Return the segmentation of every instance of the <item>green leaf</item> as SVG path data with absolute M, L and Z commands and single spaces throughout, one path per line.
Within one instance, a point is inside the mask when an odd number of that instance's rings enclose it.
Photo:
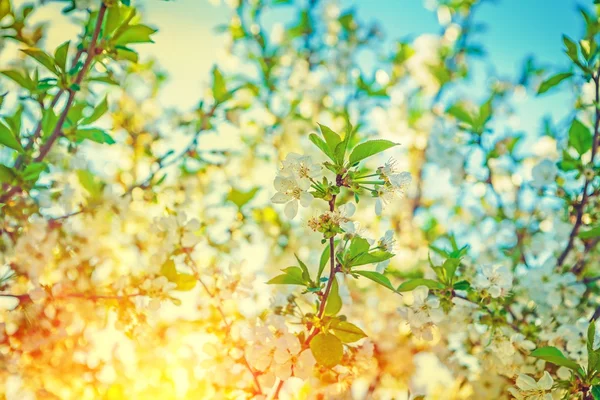
M 446 272 L 446 276 L 449 283 L 451 283 L 452 282 L 455 275 L 457 269 L 460 264 L 460 259 L 454 258 L 448 258 L 450 259 L 445 260 L 442 266 Z
M 563 41 L 566 47 L 566 53 L 573 62 L 578 65 L 581 66 L 581 61 L 580 63 L 578 52 L 578 47 L 576 43 L 566 35 L 563 35 Z
M 256 194 L 260 189 L 258 186 L 247 191 L 243 191 L 233 188 L 229 192 L 226 198 L 226 200 L 230 201 L 236 205 L 240 209 L 246 204 L 254 198 Z
M 358 266 L 377 263 L 387 260 L 393 257 L 395 255 L 392 253 L 380 250 L 375 250 L 369 253 L 365 253 L 359 256 L 354 260 L 352 262 L 352 266 Z
M 542 94 L 546 92 L 552 88 L 558 85 L 563 81 L 573 76 L 573 73 L 569 72 L 559 73 L 552 76 L 541 83 L 538 89 L 537 95 Z
M 339 288 L 336 277 L 334 275 L 332 285 L 325 307 L 325 315 L 330 316 L 334 316 L 338 314 L 342 307 L 342 300 L 339 294 Z
M 400 292 L 404 292 L 411 291 L 415 289 L 420 286 L 425 286 L 430 289 L 443 289 L 445 286 L 441 283 L 437 281 L 429 279 L 423 278 L 418 278 L 403 282 L 402 284 L 398 286 L 397 291 Z
M 395 291 L 395 290 L 388 278 L 384 275 L 380 273 L 373 271 L 364 271 L 358 270 L 360 271 L 352 271 L 352 272 L 365 277 L 389 289 L 393 291 Z
M 458 120 L 469 125 L 473 125 L 474 121 L 471 115 L 459 102 L 450 106 L 446 111 L 446 113 L 452 116 Z
M 47 169 L 47 164 L 42 162 L 38 162 L 36 163 L 32 163 L 27 165 L 24 170 L 22 174 L 22 179 L 26 181 L 37 181 L 39 175 Z
M 592 135 L 589 129 L 582 123 L 578 120 L 574 119 L 569 130 L 569 145 L 571 146 L 581 155 L 585 153 L 591 149 L 593 140 Z
M 328 127 L 322 124 L 318 124 L 320 128 L 321 132 L 323 136 L 331 154 L 334 154 L 336 149 L 337 145 L 341 143 L 341 140 L 340 136 Z
M 542 347 L 535 350 L 530 354 L 533 357 L 539 358 L 546 361 L 558 366 L 563 366 L 573 370 L 580 370 L 580 366 L 576 362 L 565 357 L 561 351 L 555 347 L 547 346 L 549 347 Z
M 90 116 L 84 118 L 81 122 L 82 125 L 88 125 L 96 121 L 104 115 L 108 110 L 108 108 L 107 97 L 105 96 L 101 102 L 96 106 Z
M 34 90 L 36 86 L 32 79 L 28 75 L 20 73 L 19 71 L 13 70 L 5 70 L 0 72 L 2 74 L 12 80 L 25 89 L 32 91 Z
M 471 286 L 469 282 L 465 280 L 461 280 L 463 281 L 456 282 L 453 286 L 454 289 L 463 291 L 468 290 Z
M 289 267 L 283 270 L 284 274 L 279 275 L 273 278 L 266 283 L 268 284 L 280 284 L 297 285 L 306 286 L 306 283 L 302 276 L 302 269 L 298 267 Z
M 592 320 L 588 326 L 587 335 L 587 339 L 586 344 L 588 356 L 588 374 L 594 371 L 598 371 L 600 367 L 600 354 L 599 349 L 594 349 L 594 342 L 596 330 L 595 321 Z
M 117 47 L 116 48 L 116 55 L 115 60 L 124 60 L 129 61 L 135 63 L 137 63 L 139 59 L 139 56 L 137 52 L 129 48 L 121 46 Z
M 67 41 L 62 44 L 55 50 L 54 57 L 56 65 L 64 72 L 68 71 L 67 70 L 66 66 L 68 53 L 69 49 L 70 41 Z
M 353 149 L 349 157 L 349 165 L 353 165 L 367 158 L 384 151 L 388 149 L 397 145 L 397 144 L 387 140 L 371 140 L 366 142 L 365 142 L 358 145 Z
M 16 176 L 12 169 L 4 165 L 0 164 L 0 185 L 3 184 L 11 184 Z
M 90 195 L 92 199 L 99 198 L 102 193 L 103 187 L 102 183 L 93 173 L 88 170 L 77 170 L 76 172 L 79 181 L 81 185 Z
M 21 144 L 19 139 L 14 135 L 10 128 L 0 121 L 0 144 L 1 144 L 22 153 L 24 150 Z
M 52 133 L 58 121 L 58 117 L 52 108 L 47 108 L 44 112 L 42 119 L 42 133 L 43 133 L 42 137 L 45 138 L 49 137 Z
M 591 393 L 592 395 L 594 400 L 600 400 L 600 386 L 596 385 L 591 387 Z
M 350 245 L 347 251 L 347 254 L 352 263 L 360 257 L 363 254 L 368 252 L 370 247 L 369 242 L 365 239 L 358 236 L 354 236 L 351 240 Z
M 333 334 L 344 343 L 352 343 L 357 341 L 368 336 L 360 329 L 360 328 L 350 322 L 338 320 L 336 319 L 331 323 L 330 328 Z
M 226 87 L 225 80 L 221 72 L 216 65 L 212 70 L 213 80 L 213 84 L 212 88 L 213 94 L 214 99 L 219 103 L 223 102 L 227 100 L 231 97 L 231 93 L 229 93 Z
M 343 355 L 343 345 L 341 340 L 334 335 L 329 333 L 319 333 L 310 341 L 310 349 L 316 361 L 320 364 L 328 368 L 331 368 L 337 365 L 342 361 Z
M 310 282 L 310 274 L 308 268 L 304 262 L 295 254 L 294 254 L 299 264 L 302 271 L 302 277 L 305 282 Z
M 333 161 L 336 162 L 335 157 L 333 153 L 329 148 L 326 142 L 315 134 L 313 133 L 312 132 L 309 136 L 309 140 L 314 144 L 326 155 Z
M 161 274 L 167 278 L 171 282 L 176 284 L 177 286 L 176 290 L 183 291 L 187 291 L 191 290 L 196 286 L 197 280 L 193 275 L 185 273 L 181 273 L 177 271 L 175 264 L 173 260 L 169 259 L 162 265 L 161 270 Z
M 116 45 L 125 46 L 129 44 L 136 43 L 152 43 L 154 42 L 150 36 L 158 31 L 146 25 L 140 24 L 136 25 L 130 26 L 119 35 L 118 36 L 115 42 Z
M 111 145 L 116 143 L 110 135 L 104 131 L 98 128 L 83 128 L 77 130 L 75 137 L 77 142 L 81 142 L 86 139 L 97 143 L 103 144 L 107 144 Z
M 37 48 L 30 48 L 28 49 L 22 49 L 23 52 L 33 58 L 55 75 L 57 76 L 61 75 L 54 60 L 51 56 L 42 50 Z
M 317 282 L 321 277 L 322 273 L 324 270 L 329 260 L 330 256 L 330 247 L 328 244 L 323 251 L 320 258 L 319 268 L 317 276 Z
M 600 236 L 600 225 L 599 225 L 587 230 L 578 232 L 578 237 L 585 240 L 595 238 Z

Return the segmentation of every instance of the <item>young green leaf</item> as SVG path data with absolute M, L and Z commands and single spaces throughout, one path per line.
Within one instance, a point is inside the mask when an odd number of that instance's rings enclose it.
M 3 184 L 11 184 L 16 176 L 12 169 L 8 167 L 1 164 L 0 165 L 0 186 Z
M 315 134 L 311 133 L 309 136 L 309 140 L 316 146 L 327 156 L 333 161 L 336 162 L 335 157 L 333 153 L 329 148 L 326 142 Z
M 317 281 L 320 279 L 323 272 L 329 260 L 330 256 L 330 248 L 329 244 L 328 244 L 323 251 L 320 258 L 318 274 L 317 275 Z
M 554 87 L 558 85 L 563 81 L 573 76 L 573 73 L 569 72 L 564 73 L 559 73 L 552 76 L 541 83 L 538 89 L 537 95 L 542 94 L 546 92 Z
M 154 43 L 150 36 L 156 32 L 157 30 L 142 24 L 136 25 L 130 26 L 119 35 L 116 39 L 115 43 L 116 45 L 125 46 L 129 44 L 138 43 Z
M 223 102 L 227 100 L 231 97 L 231 93 L 227 91 L 225 80 L 220 70 L 217 66 L 214 66 L 212 70 L 213 80 L 213 84 L 212 88 L 213 94 L 214 99 L 219 103 Z
M 443 289 L 445 286 L 441 283 L 437 281 L 429 279 L 423 278 L 418 278 L 403 282 L 402 284 L 398 286 L 397 291 L 402 292 L 411 291 L 420 286 L 425 286 L 431 289 Z
M 310 342 L 310 349 L 316 361 L 325 367 L 331 368 L 337 365 L 342 361 L 343 355 L 343 345 L 341 340 L 334 335 L 329 333 L 323 333 L 323 332 L 316 335 Z
M 22 49 L 23 52 L 33 58 L 39 63 L 45 67 L 56 76 L 61 75 L 54 60 L 51 56 L 42 50 L 37 48 L 30 48 L 28 49 Z
M 66 67 L 70 41 L 67 41 L 62 44 L 55 50 L 54 57 L 56 64 L 63 72 L 64 72 L 68 71 Z
M 247 191 L 243 191 L 233 188 L 229 192 L 226 198 L 226 200 L 230 201 L 236 205 L 240 209 L 246 204 L 253 199 L 260 188 L 258 186 Z
M 27 165 L 24 170 L 22 174 L 22 179 L 26 181 L 37 181 L 39 175 L 47 169 L 47 164 L 42 162 L 38 162 L 36 163 L 32 163 Z
M 385 261 L 393 257 L 395 255 L 392 253 L 380 250 L 375 250 L 361 255 L 360 255 L 353 260 L 351 266 L 358 266 L 377 263 Z
M 90 116 L 84 118 L 81 122 L 82 125 L 88 125 L 96 121 L 105 114 L 108 110 L 108 108 L 107 97 L 105 96 L 101 102 L 96 106 Z
M 0 121 L 0 144 L 6 146 L 19 152 L 25 152 L 19 140 L 13 133 L 10 128 Z
M 341 140 L 340 136 L 328 127 L 324 125 L 320 124 L 318 124 L 320 128 L 322 134 L 329 149 L 330 153 L 334 154 L 337 146 L 341 141 Z
M 77 142 L 81 142 L 86 139 L 97 143 L 103 144 L 107 144 L 111 145 L 116 143 L 112 137 L 109 134 L 102 130 L 97 128 L 84 128 L 76 130 L 75 138 Z
M 388 149 L 397 145 L 398 144 L 387 140 L 376 139 L 378 140 L 371 140 L 360 144 L 355 147 L 352 151 L 349 157 L 349 165 L 353 165 L 367 158 L 384 151 Z
M 389 289 L 393 291 L 396 291 L 387 277 L 384 275 L 375 271 L 364 271 L 360 270 L 358 271 L 352 271 L 352 272 L 365 277 Z
M 284 273 L 273 278 L 266 283 L 269 284 L 282 284 L 297 285 L 306 286 L 306 283 L 302 275 L 302 269 L 298 267 L 289 267 L 284 269 L 283 268 Z
M 578 237 L 584 240 L 595 238 L 600 236 L 600 225 L 596 225 L 598 226 L 593 227 L 590 229 L 583 231 L 578 232 Z
M 337 281 L 334 275 L 332 285 L 325 307 L 325 315 L 330 316 L 334 316 L 338 314 L 342 307 L 342 302 L 341 298 L 339 294 L 339 287 Z
M 576 119 L 574 119 L 569 130 L 569 145 L 571 146 L 581 155 L 585 153 L 591 149 L 593 140 L 592 135 L 589 129 L 583 123 Z
M 23 74 L 16 70 L 6 70 L 0 72 L 2 74 L 12 80 L 25 89 L 32 91 L 37 87 L 34 82 L 27 74 Z
M 535 350 L 530 354 L 533 357 L 539 358 L 558 366 L 563 366 L 576 371 L 580 370 L 580 366 L 576 362 L 565 357 L 561 351 L 555 347 L 549 346 L 547 347 L 542 347 Z
M 360 328 L 353 324 L 349 322 L 336 319 L 330 324 L 330 328 L 333 334 L 344 343 L 352 343 L 357 341 L 368 336 L 360 329 Z
M 295 254 L 294 254 L 299 264 L 302 271 L 302 277 L 305 282 L 309 282 L 310 280 L 310 274 L 308 268 L 304 262 Z

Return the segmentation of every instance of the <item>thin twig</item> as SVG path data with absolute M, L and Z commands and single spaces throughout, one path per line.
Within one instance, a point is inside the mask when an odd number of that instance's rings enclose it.
M 569 236 L 568 242 L 566 247 L 559 257 L 556 266 L 561 267 L 569 253 L 572 249 L 582 223 L 583 216 L 586 203 L 589 197 L 588 192 L 588 188 L 594 178 L 593 176 L 590 178 L 586 177 L 582 192 L 582 198 L 580 203 L 576 207 L 577 212 L 576 216 L 576 220 L 572 230 Z M 593 77 L 593 79 L 595 86 L 595 110 L 594 133 L 592 141 L 592 150 L 590 164 L 593 166 L 598 147 L 600 126 L 600 109 L 598 106 L 600 103 L 600 67 Z

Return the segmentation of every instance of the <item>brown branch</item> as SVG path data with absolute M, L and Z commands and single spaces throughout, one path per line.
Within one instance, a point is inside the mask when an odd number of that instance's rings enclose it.
M 567 245 L 563 252 L 560 255 L 556 266 L 561 267 L 569 253 L 573 249 L 574 241 L 577 236 L 581 226 L 586 203 L 589 197 L 588 192 L 588 188 L 595 176 L 591 177 L 586 177 L 582 192 L 582 198 L 580 203 L 575 208 L 577 211 L 575 223 L 569 237 Z M 591 154 L 590 165 L 594 166 L 594 161 L 598 147 L 600 126 L 600 67 L 593 77 L 593 79 L 595 86 L 595 112 L 594 131 Z
M 96 55 L 96 48 L 97 42 L 107 8 L 106 4 L 102 2 L 98 15 L 94 31 L 86 53 L 87 53 L 86 59 L 82 68 L 77 75 L 75 80 L 69 89 L 69 96 L 66 104 L 51 135 L 41 148 L 40 153 L 34 160 L 36 163 L 42 161 L 46 156 L 55 142 L 61 134 L 64 123 L 66 121 L 67 115 L 73 103 L 77 91 L 72 88 L 73 85 L 81 85 L 84 77 L 92 62 Z
M 86 51 L 87 55 L 84 64 L 74 80 L 73 85 L 81 85 L 85 75 L 96 55 L 96 49 L 97 42 L 107 8 L 106 4 L 102 2 L 98 15 L 94 31 L 89 45 Z M 77 91 L 71 87 L 68 90 L 69 96 L 62 112 L 52 133 L 48 139 L 40 149 L 40 154 L 34 160 L 34 162 L 39 162 L 43 160 L 51 149 L 55 142 L 60 136 L 69 111 L 73 103 Z M 13 197 L 17 193 L 22 191 L 21 187 L 17 185 L 10 188 L 4 195 L 0 196 L 0 203 L 5 203 Z M 32 138 L 27 146 L 31 148 L 36 137 L 41 135 L 41 120 Z M 53 102 L 54 106 L 58 101 L 58 96 L 63 94 L 59 91 Z M 23 161 L 17 161 L 21 167 Z

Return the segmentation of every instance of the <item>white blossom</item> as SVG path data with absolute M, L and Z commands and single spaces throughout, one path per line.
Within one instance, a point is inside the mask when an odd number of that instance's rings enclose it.
M 513 277 L 511 271 L 506 266 L 496 265 L 483 265 L 478 270 L 474 283 L 474 287 L 480 290 L 486 290 L 492 298 L 496 298 L 504 296 L 509 292 L 512 287 Z
M 304 207 L 308 207 L 313 199 L 312 195 L 305 190 L 301 188 L 295 178 L 291 177 L 287 177 L 277 176 L 274 182 L 274 186 L 277 192 L 271 199 L 272 202 L 278 204 L 286 204 L 284 211 L 286 216 L 292 220 L 297 215 L 298 209 L 298 201 Z
M 537 383 L 532 377 L 524 374 L 519 375 L 516 381 L 516 388 L 510 388 L 509 391 L 517 400 L 552 400 L 552 387 L 554 382 L 549 373 L 545 370 L 544 374 Z
M 533 168 L 531 172 L 532 178 L 531 185 L 536 188 L 541 188 L 553 184 L 557 175 L 558 170 L 556 164 L 552 161 L 548 159 L 544 159 L 535 166 Z

